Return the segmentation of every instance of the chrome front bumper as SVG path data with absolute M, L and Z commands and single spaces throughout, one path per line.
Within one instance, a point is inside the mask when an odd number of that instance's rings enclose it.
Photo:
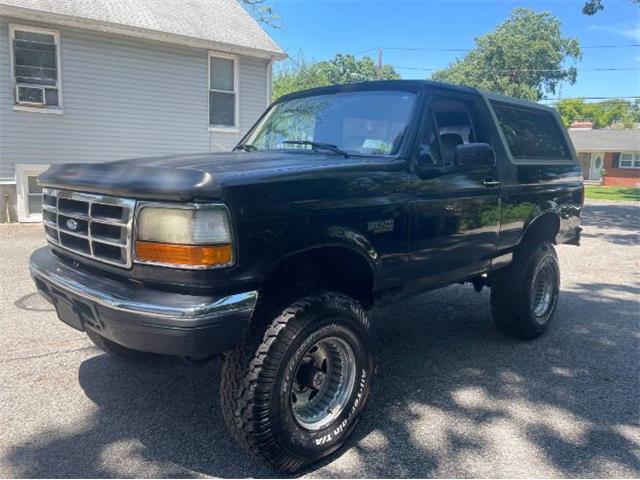
M 127 281 L 121 281 L 84 270 L 74 268 L 53 255 L 47 246 L 34 252 L 30 259 L 30 272 L 40 292 L 54 304 L 61 320 L 79 330 L 89 329 L 127 348 L 158 353 L 188 356 L 217 353 L 231 348 L 240 341 L 246 332 L 258 298 L 258 291 L 252 291 L 216 296 L 188 295 L 147 288 Z

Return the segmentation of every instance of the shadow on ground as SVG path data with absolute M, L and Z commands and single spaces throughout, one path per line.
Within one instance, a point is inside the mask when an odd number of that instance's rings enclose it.
M 584 217 L 582 224 L 585 230 L 582 234 L 583 239 L 595 238 L 604 240 L 622 246 L 632 246 L 640 244 L 640 203 L 637 205 L 621 204 L 617 205 L 602 205 L 592 204 L 588 206 L 588 216 Z M 606 230 L 603 232 L 593 233 L 593 227 Z M 605 232 L 614 228 L 617 232 Z
M 563 290 L 555 322 L 545 336 L 534 342 L 521 343 L 504 337 L 495 330 L 490 317 L 487 292 L 477 295 L 468 287 L 456 286 L 426 294 L 372 313 L 379 370 L 371 401 L 355 434 L 342 451 L 303 473 L 350 477 L 428 477 L 444 471 L 453 476 L 492 476 L 493 461 L 535 459 L 547 474 L 576 477 L 610 476 L 610 467 L 636 477 L 640 474 L 638 444 L 628 431 L 639 427 L 638 394 L 640 390 L 638 285 L 595 284 L 578 284 Z M 158 357 L 141 363 L 131 363 L 99 354 L 80 364 L 79 383 L 97 408 L 83 430 L 43 432 L 36 438 L 12 448 L 6 459 L 22 477 L 49 477 L 176 476 L 271 477 L 279 475 L 235 447 L 224 428 L 220 412 L 218 382 L 220 359 L 200 367 L 175 359 Z M 618 206 L 619 220 L 610 227 L 620 228 L 621 219 L 636 222 L 636 207 Z M 612 214 L 599 215 L 597 205 L 585 224 L 606 228 Z
M 379 368 L 372 401 L 355 436 L 348 445 L 360 459 L 351 471 L 332 472 L 332 463 L 324 462 L 325 474 L 359 476 L 429 476 L 438 468 L 442 450 L 451 461 L 471 453 L 481 454 L 495 442 L 482 428 L 502 419 L 513 424 L 555 470 L 566 476 L 607 475 L 600 467 L 611 463 L 636 472 L 640 471 L 637 446 L 616 428 L 638 423 L 638 368 L 627 352 L 638 352 L 637 305 L 634 301 L 595 296 L 591 293 L 620 288 L 638 295 L 640 288 L 603 285 L 582 285 L 579 292 L 564 292 L 559 309 L 559 321 L 543 339 L 530 343 L 513 342 L 495 331 L 485 310 L 481 309 L 475 318 L 444 314 L 450 299 L 442 299 L 442 293 L 423 295 L 393 311 L 393 316 L 402 320 L 399 325 L 386 320 L 392 311 L 377 311 L 375 316 Z M 101 460 L 108 449 L 124 448 L 123 453 L 155 466 L 152 472 L 161 477 L 189 475 L 187 470 L 215 476 L 273 476 L 278 474 L 232 446 L 219 412 L 217 379 L 220 366 L 219 360 L 201 367 L 169 358 L 156 358 L 136 365 L 99 354 L 81 364 L 78 378 L 88 397 L 97 404 L 97 412 L 86 429 L 70 433 L 48 432 L 34 442 L 13 448 L 8 459 L 24 477 L 100 477 L 126 475 L 127 466 L 107 465 Z M 429 412 L 444 412 L 457 420 L 449 425 L 429 425 Z M 380 446 L 368 447 L 363 440 L 372 432 L 383 439 Z M 583 322 L 581 312 L 589 309 L 600 321 Z M 440 310 L 433 320 L 423 320 L 423 312 Z M 430 428 L 438 439 L 438 449 L 429 444 Z M 462 295 L 473 295 L 471 289 L 456 287 Z M 472 421 L 471 430 L 459 425 Z M 420 421 L 423 431 L 414 427 Z
M 621 229 L 631 230 L 637 232 L 640 225 L 640 203 L 636 204 L 623 203 L 619 204 L 610 204 L 612 203 L 602 204 L 592 203 L 584 208 L 588 213 L 582 218 L 581 225 L 587 229 L 590 227 Z

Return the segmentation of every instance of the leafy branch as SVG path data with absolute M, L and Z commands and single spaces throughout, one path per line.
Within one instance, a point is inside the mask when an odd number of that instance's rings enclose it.
M 247 10 L 254 18 L 257 22 L 277 29 L 282 28 L 281 18 L 273 8 L 266 4 L 266 0 L 241 0 Z
M 582 13 L 590 16 L 594 15 L 600 11 L 604 10 L 604 5 L 603 0 L 587 0 L 584 5 L 582 9 Z M 640 0 L 631 0 L 631 2 L 637 5 L 640 5 Z

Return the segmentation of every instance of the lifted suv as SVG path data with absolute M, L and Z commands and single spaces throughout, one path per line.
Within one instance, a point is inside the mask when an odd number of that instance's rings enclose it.
M 376 304 L 463 281 L 491 288 L 491 306 L 498 329 L 521 339 L 533 339 L 546 331 L 557 306 L 560 278 L 554 243 L 579 243 L 583 188 L 575 151 L 555 111 L 540 105 L 432 82 L 392 81 L 329 87 L 288 95 L 272 105 L 232 152 L 144 159 L 102 164 L 55 165 L 39 178 L 44 188 L 44 227 L 50 245 L 32 253 L 30 270 L 39 290 L 55 305 L 60 320 L 85 333 L 106 352 L 131 357 L 147 352 L 202 358 L 226 351 L 221 385 L 223 415 L 233 436 L 252 451 L 283 470 L 294 471 L 337 450 L 351 434 L 365 406 L 374 372 L 366 311 Z

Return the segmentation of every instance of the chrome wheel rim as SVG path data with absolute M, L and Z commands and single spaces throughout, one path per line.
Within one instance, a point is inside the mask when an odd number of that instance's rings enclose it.
M 551 262 L 547 260 L 536 271 L 533 281 L 533 286 L 531 296 L 531 304 L 533 312 L 536 317 L 542 317 L 547 314 L 553 303 L 554 292 L 555 288 L 555 270 Z
M 296 421 L 304 428 L 311 430 L 320 430 L 333 422 L 344 410 L 354 388 L 355 382 L 356 363 L 353 349 L 345 340 L 335 337 L 328 337 L 320 340 L 308 348 L 297 365 L 290 393 L 291 410 Z

